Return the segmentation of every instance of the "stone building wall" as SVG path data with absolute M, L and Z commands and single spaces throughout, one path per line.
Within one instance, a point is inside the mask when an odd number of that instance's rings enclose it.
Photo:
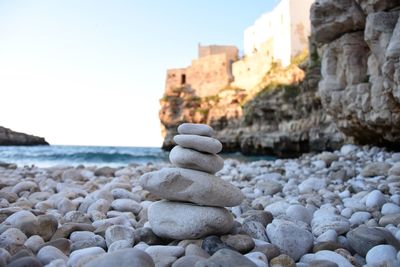
M 244 55 L 259 54 L 262 46 L 268 42 L 269 45 L 268 50 L 276 62 L 280 62 L 284 66 L 288 66 L 294 56 L 308 48 L 308 37 L 310 34 L 310 24 L 309 19 L 310 11 L 310 7 L 314 0 L 282 0 L 271 12 L 263 14 L 254 24 L 246 29 L 244 33 Z M 268 41 L 272 39 L 273 42 Z
M 186 72 L 187 74 L 187 84 L 195 90 L 197 96 L 202 97 L 213 95 L 217 94 L 220 90 L 228 86 L 233 79 L 232 74 L 231 65 L 232 60 L 225 54 L 216 54 L 214 55 L 205 56 L 195 60 L 193 60 L 191 66 L 188 67 Z
M 175 89 L 185 86 L 187 77 L 186 78 L 187 73 L 186 72 L 186 68 L 178 68 L 176 69 L 171 69 L 167 70 L 166 85 L 165 92 L 169 94 Z
M 238 48 L 234 46 L 215 45 L 203 46 L 199 44 L 198 49 L 198 58 L 201 58 L 213 55 L 221 54 L 225 54 L 229 60 L 235 61 L 238 60 Z
M 234 46 L 218 46 L 220 45 L 203 46 L 199 45 L 199 58 L 192 61 L 191 65 L 186 68 L 171 69 L 167 70 L 166 85 L 166 92 L 169 94 L 173 94 L 172 90 L 177 88 L 186 87 L 194 90 L 197 96 L 202 97 L 218 94 L 217 93 L 222 89 L 228 86 L 233 81 L 232 68 L 232 63 L 238 60 L 238 49 Z
M 265 42 L 266 47 L 264 48 L 261 47 L 261 51 L 257 53 L 246 56 L 240 60 L 233 63 L 232 68 L 234 79 L 231 85 L 232 87 L 237 88 L 248 90 L 255 88 L 262 80 L 271 68 L 273 61 L 272 56 L 269 50 L 268 51 L 269 43 Z M 272 42 L 272 40 L 269 41 Z

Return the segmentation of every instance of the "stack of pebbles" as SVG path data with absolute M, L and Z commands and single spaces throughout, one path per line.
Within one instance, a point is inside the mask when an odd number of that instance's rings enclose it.
M 148 209 L 148 219 L 154 233 L 161 237 L 181 240 L 186 239 L 195 239 L 210 235 L 221 235 L 227 233 L 232 229 L 234 222 L 232 215 L 223 207 L 231 207 L 239 205 L 245 197 L 238 188 L 216 176 L 214 174 L 223 168 L 224 160 L 216 154 L 222 150 L 222 144 L 216 139 L 212 138 L 213 130 L 209 125 L 184 123 L 178 127 L 178 134 L 174 138 L 176 145 L 170 152 L 170 161 L 177 167 L 171 168 L 164 168 L 158 171 L 147 173 L 141 177 L 140 182 L 143 188 L 165 200 L 153 203 Z

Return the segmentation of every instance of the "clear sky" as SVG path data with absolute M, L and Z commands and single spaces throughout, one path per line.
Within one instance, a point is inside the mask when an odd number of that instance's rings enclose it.
M 0 125 L 11 129 L 45 137 L 52 144 L 77 145 L 150 146 L 161 146 L 162 140 L 158 116 L 159 99 L 163 96 L 166 68 L 185 67 L 197 56 L 197 46 L 199 42 L 205 45 L 214 44 L 243 46 L 243 31 L 265 12 L 271 10 L 279 0 L 64 0 L 0 0 Z

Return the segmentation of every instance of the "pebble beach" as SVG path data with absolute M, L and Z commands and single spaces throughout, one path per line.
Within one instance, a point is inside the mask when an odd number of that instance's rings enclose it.
M 236 201 L 222 203 L 234 221 L 224 234 L 213 234 L 194 239 L 158 237 L 152 229 L 158 227 L 149 223 L 148 210 L 151 205 L 162 198 L 144 189 L 141 183 L 141 177 L 152 172 L 175 166 L 168 164 L 132 164 L 121 168 L 113 167 L 57 166 L 45 168 L 0 163 L 0 266 L 94 266 L 98 267 L 109 266 L 198 266 L 299 266 L 400 266 L 400 153 L 389 152 L 377 147 L 361 147 L 353 145 L 345 145 L 338 151 L 304 155 L 299 158 L 245 163 L 232 159 L 225 160 L 222 169 L 215 174 L 217 178 L 234 186 L 244 196 L 239 205 L 227 207 Z M 174 209 L 163 209 L 175 221 L 185 220 L 185 214 L 174 213 Z M 201 216 L 182 227 L 191 229 L 204 224 Z M 172 235 L 184 230 L 164 223 Z

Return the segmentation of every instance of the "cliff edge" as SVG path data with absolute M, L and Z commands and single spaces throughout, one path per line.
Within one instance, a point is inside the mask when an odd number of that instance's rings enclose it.
M 0 146 L 23 146 L 44 145 L 49 145 L 45 140 L 44 138 L 26 134 L 13 131 L 7 128 L 3 127 L 0 126 Z

